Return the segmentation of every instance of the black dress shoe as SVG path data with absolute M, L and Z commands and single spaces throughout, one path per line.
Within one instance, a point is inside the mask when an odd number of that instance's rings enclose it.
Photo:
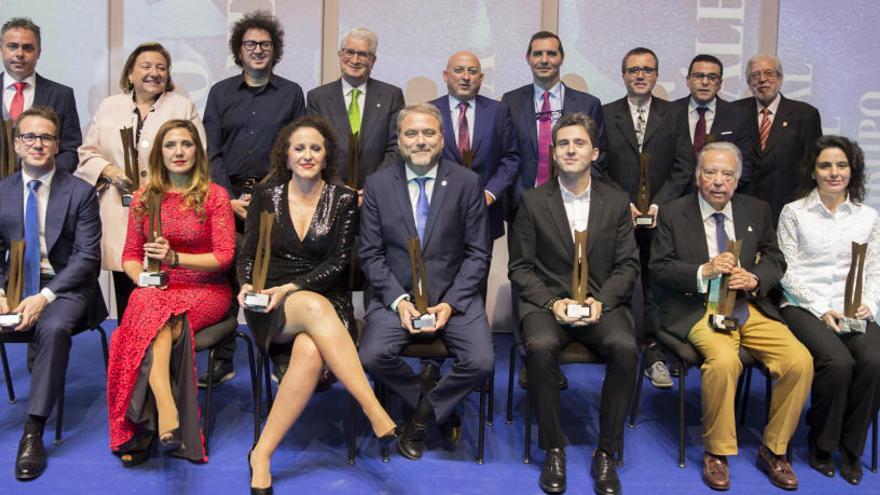
M 540 488 L 547 493 L 555 494 L 564 492 L 566 489 L 566 456 L 563 448 L 552 448 L 547 450 L 539 481 Z
M 611 456 L 601 449 L 598 449 L 594 452 L 590 472 L 594 480 L 594 492 L 599 495 L 615 495 L 621 493 L 621 485 L 616 472 L 615 463 Z
M 419 376 L 420 386 L 420 392 L 421 396 L 425 396 L 438 384 L 440 377 L 440 371 L 436 364 L 432 361 L 428 360 L 424 360 L 422 366 Z
M 443 448 L 446 450 L 454 450 L 460 443 L 462 430 L 461 427 L 461 419 L 454 411 L 445 422 L 439 426 L 443 440 Z
M 329 390 L 337 380 L 334 374 L 328 369 L 324 369 L 322 372 L 315 389 L 315 393 L 320 393 Z
M 845 447 L 841 446 L 840 451 L 840 458 L 841 462 L 840 473 L 842 478 L 849 483 L 853 485 L 858 485 L 862 478 L 863 473 L 862 471 L 861 458 L 850 453 Z
M 182 431 L 179 425 L 178 427 L 161 435 L 159 439 L 160 447 L 163 454 L 167 454 L 184 448 L 182 437 Z
M 412 418 L 404 428 L 402 433 L 399 438 L 397 444 L 397 448 L 401 455 L 410 460 L 420 460 L 425 449 L 425 438 L 428 426 L 418 423 Z
M 818 472 L 827 477 L 834 477 L 835 473 L 835 466 L 832 454 L 831 453 L 821 450 L 814 444 L 810 443 L 809 448 L 809 465 Z
M 199 377 L 197 384 L 198 388 L 206 388 L 208 381 L 208 374 L 212 374 L 212 388 L 223 384 L 235 377 L 236 373 L 232 361 L 225 359 L 214 359 L 214 366 Z
M 263 488 L 256 488 L 250 485 L 250 491 L 251 495 L 273 495 L 273 488 L 271 484 L 267 487 Z M 252 481 L 253 475 L 253 469 L 251 465 L 251 455 L 254 449 L 251 449 L 247 455 L 247 460 L 249 471 L 249 485 Z
M 43 473 L 47 464 L 47 456 L 43 444 L 41 431 L 25 431 L 20 441 L 15 466 L 15 475 L 17 479 L 23 481 L 35 479 Z

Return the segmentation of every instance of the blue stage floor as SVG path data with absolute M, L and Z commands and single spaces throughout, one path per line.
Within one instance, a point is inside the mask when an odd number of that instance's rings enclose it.
M 45 437 L 49 455 L 49 468 L 39 479 L 26 483 L 16 482 L 12 471 L 26 410 L 28 376 L 24 361 L 25 345 L 6 345 L 19 402 L 0 406 L 0 493 L 91 494 L 158 493 L 205 494 L 248 493 L 248 473 L 245 456 L 252 439 L 252 408 L 245 354 L 240 347 L 236 357 L 237 377 L 216 390 L 210 462 L 201 466 L 177 459 L 156 457 L 138 468 L 125 469 L 109 451 L 106 415 L 105 377 L 97 334 L 87 333 L 75 337 L 67 379 L 64 438 L 60 446 L 51 445 L 54 417 L 50 418 Z M 522 464 L 524 391 L 516 388 L 514 424 L 506 425 L 504 420 L 510 335 L 496 337 L 496 388 L 494 425 L 487 428 L 485 465 L 475 464 L 478 394 L 472 394 L 461 409 L 464 428 L 462 444 L 455 453 L 441 450 L 436 432 L 432 446 L 421 461 L 407 461 L 394 452 L 389 463 L 382 463 L 365 419 L 360 417 L 356 466 L 346 465 L 345 422 L 349 397 L 339 386 L 314 398 L 272 459 L 276 493 L 334 494 L 541 494 L 537 482 L 544 454 L 537 449 L 537 426 L 533 432 L 533 464 Z M 710 492 L 700 480 L 701 445 L 700 441 L 698 372 L 690 374 L 687 401 L 688 414 L 687 469 L 677 468 L 677 392 L 658 390 L 645 383 L 638 426 L 626 431 L 625 466 L 619 471 L 625 493 L 657 493 L 680 494 Z M 599 394 L 604 367 L 571 365 L 564 368 L 572 386 L 562 394 L 563 422 L 571 445 L 567 447 L 569 494 L 593 493 L 588 463 L 597 439 Z M 753 465 L 764 421 L 764 380 L 753 379 L 747 427 L 740 430 L 740 456 L 730 458 L 733 494 L 779 493 Z M 838 476 L 829 480 L 808 467 L 803 421 L 794 441 L 794 466 L 801 482 L 800 494 L 880 493 L 880 477 L 866 469 L 861 487 L 851 487 Z M 204 369 L 206 356 L 199 355 L 199 368 Z M 870 440 L 864 461 L 869 462 Z M 5 404 L 5 389 L 0 395 Z

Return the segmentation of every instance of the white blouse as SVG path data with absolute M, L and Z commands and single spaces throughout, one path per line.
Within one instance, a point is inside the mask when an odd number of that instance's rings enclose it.
M 870 308 L 872 314 L 876 319 L 880 300 L 880 216 L 876 210 L 864 204 L 855 204 L 847 200 L 837 207 L 836 213 L 829 211 L 821 201 L 815 188 L 809 195 L 784 206 L 779 220 L 778 240 L 787 264 L 787 270 L 781 281 L 787 304 L 798 306 L 807 310 L 818 317 L 831 309 L 843 313 L 846 278 L 852 261 L 852 242 L 868 244 L 864 268 L 862 302 Z

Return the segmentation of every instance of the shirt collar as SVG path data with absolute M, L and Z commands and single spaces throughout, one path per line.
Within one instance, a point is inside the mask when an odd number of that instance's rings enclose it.
M 29 182 L 33 180 L 40 180 L 42 188 L 50 188 L 56 169 L 54 166 L 52 169 L 40 176 L 34 177 L 30 176 L 22 167 L 22 179 L 26 190 Z
M 543 103 L 543 95 L 545 91 L 549 91 L 551 101 L 561 101 L 563 94 L 563 90 L 564 86 L 560 80 L 554 86 L 547 90 L 534 83 L 533 82 L 534 96 L 536 101 L 539 105 Z
M 831 216 L 835 213 L 830 212 L 820 198 L 817 188 L 814 188 L 807 196 L 804 201 L 804 207 L 807 209 L 825 212 Z M 846 200 L 837 207 L 838 211 L 851 212 L 855 211 L 859 206 L 851 201 L 848 194 Z
M 455 110 L 457 111 L 460 104 L 466 101 L 469 105 L 468 109 L 475 109 L 475 98 L 468 100 L 462 100 L 456 97 L 451 94 L 448 95 L 450 110 Z
M 710 102 L 701 105 L 695 102 L 694 97 L 688 97 L 688 102 L 689 111 L 697 112 L 696 109 L 700 106 L 706 107 L 710 113 L 714 114 L 716 106 L 717 101 L 717 97 L 713 98 Z
M 343 96 L 348 96 L 352 89 L 358 89 L 361 95 L 365 95 L 366 91 L 367 81 L 358 86 L 353 86 L 343 77 L 341 79 L 343 91 Z
M 564 201 L 569 200 L 582 200 L 589 201 L 591 196 L 592 178 L 590 181 L 586 189 L 579 194 L 576 194 L 566 189 L 561 180 L 557 177 L 558 184 Z
M 245 79 L 243 73 L 236 76 L 239 78 L 239 82 L 236 87 L 241 90 L 242 89 L 251 89 L 256 88 L 247 84 Z M 276 75 L 273 73 L 271 73 L 266 85 L 262 87 L 265 88 L 271 87 L 275 88 L 277 87 L 276 80 Z
M 779 105 L 781 100 L 781 92 L 779 92 L 774 99 L 766 108 L 768 108 L 773 116 L 777 115 Z M 765 108 L 763 104 L 755 98 L 755 102 L 756 100 L 757 111 L 760 116 L 760 114 L 762 109 Z
M 420 177 L 424 177 L 435 180 L 437 175 L 438 164 L 429 169 L 425 174 L 420 176 L 415 173 L 409 166 L 405 164 L 405 169 L 407 183 L 416 178 Z
M 639 108 L 644 108 L 647 114 L 649 110 L 652 102 L 652 95 L 646 104 L 641 107 L 637 105 L 628 97 L 626 99 L 628 106 L 630 110 L 631 114 L 636 115 Z
M 704 222 L 711 218 L 714 213 L 719 212 L 703 198 L 702 194 L 698 191 L 697 193 L 699 205 L 701 213 L 701 217 Z M 724 215 L 727 220 L 733 221 L 731 201 L 728 201 L 724 207 L 719 211 L 724 214 Z
M 27 83 L 26 89 L 31 89 L 35 88 L 36 78 L 36 71 L 21 81 Z M 14 90 L 14 84 L 18 81 L 9 74 L 4 72 L 4 79 L 6 82 L 5 89 L 10 89 Z

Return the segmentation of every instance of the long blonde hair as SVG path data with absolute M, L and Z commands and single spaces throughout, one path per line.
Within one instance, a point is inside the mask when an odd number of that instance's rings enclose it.
M 200 217 L 204 217 L 204 203 L 210 187 L 211 182 L 208 159 L 199 134 L 194 124 L 190 120 L 175 119 L 165 122 L 159 129 L 148 159 L 148 166 L 149 178 L 141 196 L 142 210 L 147 211 L 152 202 L 156 201 L 160 203 L 165 194 L 171 187 L 169 172 L 165 166 L 162 150 L 165 135 L 173 129 L 184 128 L 189 132 L 195 145 L 195 163 L 193 168 L 189 185 L 182 193 L 185 206 L 195 211 Z

